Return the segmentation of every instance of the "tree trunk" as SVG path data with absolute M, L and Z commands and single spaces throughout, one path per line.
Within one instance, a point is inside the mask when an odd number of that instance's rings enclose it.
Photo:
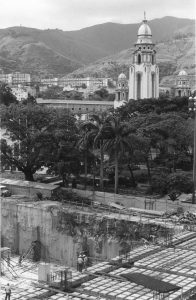
M 118 194 L 118 154 L 116 150 L 115 153 L 115 189 L 114 190 L 115 194 Z
M 84 156 L 84 161 L 85 175 L 85 190 L 87 186 L 87 151 L 85 151 Z
M 27 169 L 28 170 L 24 170 L 23 172 L 25 176 L 25 180 L 30 181 L 34 181 L 34 179 L 33 174 L 31 170 Z
M 103 141 L 101 141 L 100 150 L 100 188 L 102 192 L 104 187 L 103 181 L 104 175 L 104 158 L 103 145 Z
M 133 182 L 133 186 L 136 187 L 136 183 L 135 180 L 132 169 L 130 165 L 131 164 L 128 164 L 128 168 L 130 172 L 132 181 Z
M 149 162 L 147 157 L 146 162 L 146 163 L 148 174 L 148 179 L 150 185 L 151 183 L 151 174 Z

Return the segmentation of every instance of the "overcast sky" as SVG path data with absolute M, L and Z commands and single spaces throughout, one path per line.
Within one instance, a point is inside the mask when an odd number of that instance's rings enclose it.
M 57 28 L 65 30 L 74 30 L 79 29 L 93 25 L 107 22 L 130 23 L 139 23 L 143 18 L 143 12 L 145 9 L 148 20 L 165 16 L 172 16 L 186 18 L 195 18 L 195 0 L 0 0 L 0 28 L 4 28 L 14 26 L 23 26 L 43 29 L 52 28 Z

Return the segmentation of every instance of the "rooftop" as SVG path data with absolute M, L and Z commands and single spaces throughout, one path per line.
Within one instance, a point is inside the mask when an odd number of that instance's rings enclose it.
M 37 98 L 36 101 L 39 104 L 67 104 L 74 105 L 72 104 L 87 105 L 108 105 L 113 106 L 113 101 L 106 101 L 88 100 L 70 100 L 64 99 L 66 100 L 52 99 L 47 99 Z
M 47 184 L 35 182 L 30 181 L 18 180 L 8 179 L 0 178 L 0 184 L 5 185 L 13 185 L 21 187 L 32 187 L 38 189 L 51 190 L 51 191 L 56 189 L 59 187 L 51 184 Z

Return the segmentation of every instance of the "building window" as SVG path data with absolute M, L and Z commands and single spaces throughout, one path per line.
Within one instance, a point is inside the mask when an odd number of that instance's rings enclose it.
M 152 98 L 155 98 L 155 74 L 152 74 Z
M 78 109 L 81 110 L 81 108 Z
M 141 54 L 138 54 L 138 64 L 141 64 Z
M 154 65 L 155 62 L 154 55 L 152 55 L 152 64 Z
M 88 111 L 88 108 L 86 108 L 86 111 Z
M 74 108 L 71 109 L 74 110 Z
M 141 99 L 141 75 L 139 72 L 137 75 L 136 81 L 137 79 L 137 99 Z
M 124 87 L 124 84 L 122 84 L 122 87 Z

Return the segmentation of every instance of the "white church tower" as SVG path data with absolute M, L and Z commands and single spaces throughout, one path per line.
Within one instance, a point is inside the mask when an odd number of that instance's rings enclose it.
M 149 98 L 159 98 L 159 69 L 156 63 L 156 52 L 154 48 L 155 44 L 152 43 L 152 37 L 151 30 L 147 23 L 146 17 L 144 12 L 144 19 L 142 24 L 139 28 L 137 36 L 138 37 L 137 41 L 135 45 L 135 50 L 133 54 L 133 62 L 130 66 L 129 71 L 129 99 L 133 99 L 135 100 Z

